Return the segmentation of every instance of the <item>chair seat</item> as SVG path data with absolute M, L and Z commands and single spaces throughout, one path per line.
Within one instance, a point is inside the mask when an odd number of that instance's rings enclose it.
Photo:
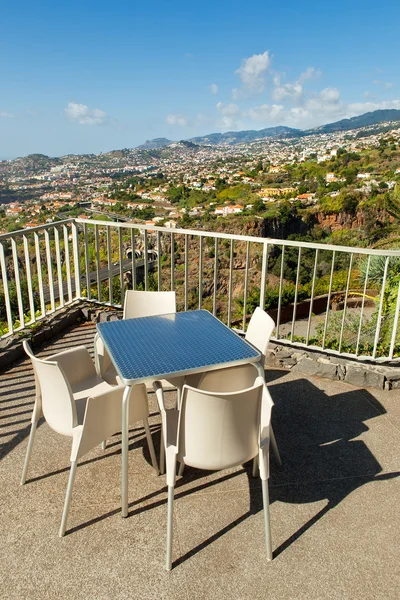
M 103 380 L 97 375 L 78 383 L 71 386 L 72 391 L 75 401 L 92 396 L 104 393 L 110 391 L 111 386 L 107 382 Z

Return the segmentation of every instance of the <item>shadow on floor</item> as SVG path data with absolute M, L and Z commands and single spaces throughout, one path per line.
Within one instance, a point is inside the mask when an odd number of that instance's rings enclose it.
M 357 488 L 373 481 L 381 481 L 397 477 L 399 473 L 378 474 L 383 469 L 363 441 L 356 438 L 370 430 L 365 422 L 384 413 L 384 409 L 369 392 L 356 390 L 328 396 L 305 378 L 294 381 L 275 383 L 270 387 L 275 404 L 274 427 L 283 462 L 279 468 L 271 455 L 270 502 L 280 501 L 295 504 L 311 503 L 326 499 L 328 504 L 274 550 L 274 558 L 283 552 L 302 535 Z M 181 564 L 251 516 L 262 510 L 261 488 L 260 481 L 251 476 L 251 464 L 243 466 L 248 477 L 250 499 L 248 511 L 175 561 L 174 566 Z M 181 498 L 242 475 L 242 471 L 224 474 L 216 479 L 206 480 L 210 473 L 187 467 L 182 479 L 177 481 L 175 497 L 177 502 Z M 158 490 L 141 498 L 130 504 L 130 517 L 165 504 L 167 488 L 164 486 Z M 70 529 L 71 533 L 118 513 L 119 508 Z M 156 447 L 159 448 L 159 429 L 153 427 Z M 150 463 L 146 444 L 142 450 L 146 459 Z M 192 487 L 184 489 L 189 482 Z
M 279 381 L 286 373 L 281 370 L 267 370 L 267 380 L 275 405 L 273 413 L 274 428 L 282 459 L 282 467 L 278 467 L 273 456 L 271 458 L 270 500 L 297 504 L 310 503 L 326 499 L 328 504 L 273 551 L 275 557 L 285 550 L 354 490 L 367 483 L 397 477 L 398 473 L 381 474 L 381 466 L 364 442 L 357 437 L 370 431 L 366 422 L 386 412 L 379 402 L 366 390 L 352 390 L 329 396 L 308 380 L 300 377 L 295 381 Z M 8 369 L 0 384 L 0 423 L 6 439 L 0 448 L 0 458 L 10 452 L 29 435 L 29 408 L 33 406 L 33 379 L 30 364 L 25 360 Z M 252 515 L 262 510 L 260 481 L 251 476 L 251 465 L 245 465 L 249 486 L 249 507 L 247 512 L 178 559 L 174 566 L 182 563 Z M 184 477 L 177 481 L 175 497 L 177 501 L 181 498 L 242 475 L 240 470 L 211 479 L 208 472 L 186 467 Z M 166 503 L 166 485 L 130 504 L 130 517 Z M 151 464 L 143 429 L 135 429 L 130 436 L 130 449 L 141 448 L 146 461 Z M 99 461 L 121 453 L 118 438 L 112 438 L 106 453 L 79 463 L 86 464 Z M 70 529 L 67 533 L 71 534 L 118 513 L 120 506 L 115 509 Z M 69 346 L 85 344 L 90 348 L 92 344 L 94 328 L 83 335 L 77 335 Z M 151 428 L 157 452 L 160 444 L 160 427 L 153 424 Z M 59 339 L 43 350 L 42 355 L 49 355 L 58 350 L 61 343 Z M 68 471 L 67 467 L 30 479 L 36 481 Z

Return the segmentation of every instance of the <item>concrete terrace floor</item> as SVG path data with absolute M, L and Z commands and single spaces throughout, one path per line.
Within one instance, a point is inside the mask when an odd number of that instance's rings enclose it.
M 26 486 L 19 483 L 28 438 L 34 390 L 32 371 L 29 360 L 22 360 L 0 376 L 1 505 L 0 582 L 1 597 L 9 599 L 61 598 L 82 600 L 223 598 L 232 599 L 396 599 L 400 597 L 399 542 L 400 403 L 397 392 L 381 392 L 355 388 L 344 383 L 300 376 L 275 369 L 266 372 L 275 405 L 273 422 L 284 465 L 280 469 L 271 455 L 270 496 L 274 559 L 270 564 L 265 559 L 263 522 L 260 481 L 252 478 L 250 466 L 214 474 L 187 468 L 176 488 L 173 569 L 169 574 L 164 569 L 167 507 L 165 477 L 157 477 L 152 469 L 142 427 L 132 430 L 129 460 L 130 484 L 130 515 L 126 520 L 120 517 L 120 447 L 118 435 L 111 440 L 105 454 L 99 447 L 84 457 L 77 472 L 66 537 L 60 540 L 58 531 L 68 476 L 70 440 L 55 433 L 44 423 L 38 429 Z M 91 349 L 95 330 L 92 324 L 82 324 L 61 335 L 38 354 L 43 356 L 84 343 Z M 158 453 L 160 438 L 160 423 L 154 396 L 150 394 L 151 426 Z

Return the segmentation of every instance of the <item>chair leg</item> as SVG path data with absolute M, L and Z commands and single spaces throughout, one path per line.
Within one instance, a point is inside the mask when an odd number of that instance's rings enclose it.
M 165 472 L 165 451 L 163 433 L 162 426 L 161 428 L 160 448 L 160 473 L 162 476 Z
M 183 462 L 181 462 L 179 468 L 178 472 L 178 476 L 181 477 L 183 475 L 184 469 L 185 466 Z
M 264 514 L 264 521 L 266 541 L 267 560 L 272 561 L 272 546 L 270 524 L 269 503 L 268 480 L 262 479 L 262 491 Z
M 65 500 L 61 524 L 59 532 L 59 537 L 63 537 L 65 533 L 67 520 L 68 516 L 70 502 L 72 493 L 72 489 L 75 477 L 76 469 L 77 465 L 77 461 L 71 461 L 71 465 L 69 478 Z
M 252 467 L 252 476 L 255 478 L 257 478 L 259 473 L 258 464 L 258 456 L 254 457 Z
M 168 508 L 167 531 L 167 538 L 166 561 L 166 568 L 169 572 L 172 567 L 172 552 L 173 530 L 173 510 L 174 490 L 174 486 L 168 486 Z
M 148 419 L 147 418 L 143 420 L 143 423 L 145 431 L 149 449 L 150 454 L 153 467 L 155 470 L 157 475 L 159 474 L 159 470 L 155 451 L 151 434 L 149 427 Z
M 105 440 L 104 439 L 101 445 L 102 450 L 105 451 L 106 449 L 107 441 Z
M 270 440 L 272 449 L 277 461 L 279 466 L 283 465 L 282 464 L 277 444 L 273 429 L 271 423 L 270 430 Z
M 32 450 L 35 432 L 36 432 L 37 422 L 33 422 L 31 426 L 30 434 L 28 442 L 27 450 L 24 463 L 23 470 L 21 478 L 21 485 L 24 485 L 26 481 L 26 477 Z

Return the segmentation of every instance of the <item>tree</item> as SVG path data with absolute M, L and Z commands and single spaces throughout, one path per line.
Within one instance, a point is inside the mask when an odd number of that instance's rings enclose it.
M 349 194 L 344 197 L 343 202 L 343 210 L 349 214 L 354 215 L 356 214 L 358 205 L 358 198 L 353 195 Z
M 264 202 L 260 199 L 262 198 L 258 198 L 254 200 L 253 204 L 252 211 L 254 214 L 258 214 L 262 212 L 265 212 L 265 207 Z

